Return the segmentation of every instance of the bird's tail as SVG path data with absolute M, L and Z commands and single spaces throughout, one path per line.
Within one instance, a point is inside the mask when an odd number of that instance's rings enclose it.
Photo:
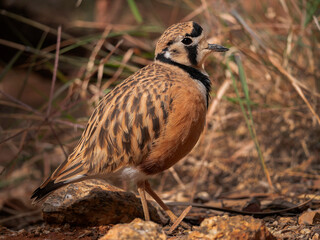
M 55 190 L 67 184 L 68 183 L 62 182 L 58 182 L 56 183 L 49 177 L 43 184 L 34 191 L 31 197 L 32 200 L 33 198 L 33 203 L 36 203 L 42 200 Z
M 77 164 L 72 164 L 73 162 L 66 160 L 53 172 L 53 173 L 48 179 L 41 184 L 41 186 L 36 189 L 33 193 L 31 197 L 32 200 L 33 198 L 33 203 L 36 203 L 40 201 L 46 197 L 51 193 L 59 188 L 60 188 L 70 183 L 80 181 L 86 177 L 85 170 L 82 165 L 81 162 L 75 163 Z

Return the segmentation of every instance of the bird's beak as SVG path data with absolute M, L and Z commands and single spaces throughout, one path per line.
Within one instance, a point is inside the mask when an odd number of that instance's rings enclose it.
M 206 48 L 215 52 L 225 52 L 229 50 L 229 49 L 223 46 L 216 44 L 208 44 L 208 48 Z

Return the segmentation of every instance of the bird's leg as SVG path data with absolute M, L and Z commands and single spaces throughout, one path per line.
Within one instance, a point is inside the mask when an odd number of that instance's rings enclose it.
M 172 222 L 176 222 L 175 221 L 177 218 L 174 214 L 168 207 L 152 189 L 148 181 L 145 181 L 144 183 L 145 190 L 160 206 L 167 214 L 170 218 Z
M 152 189 L 148 181 L 146 179 L 144 183 L 144 188 L 147 193 L 154 199 L 167 214 L 170 218 L 173 224 L 174 223 L 175 223 L 178 218 L 160 198 Z M 179 223 L 184 227 L 189 229 L 190 227 L 189 225 L 183 222 Z
M 150 217 L 147 203 L 145 192 L 145 181 L 141 181 L 137 183 L 138 190 L 141 200 L 142 205 L 145 218 L 145 221 L 150 221 Z

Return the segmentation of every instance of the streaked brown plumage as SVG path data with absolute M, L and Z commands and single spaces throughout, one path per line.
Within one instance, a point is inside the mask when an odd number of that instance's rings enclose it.
M 210 87 L 210 82 L 203 68 L 203 63 L 207 55 L 214 51 L 223 52 L 229 50 L 221 46 L 213 44 L 208 44 L 200 26 L 193 22 L 177 23 L 167 29 L 160 38 L 156 47 L 155 62 L 143 68 L 125 80 L 102 99 L 90 118 L 86 128 L 78 144 L 73 152 L 35 192 L 32 197 L 37 201 L 42 199 L 56 189 L 69 183 L 89 178 L 101 177 L 105 178 L 117 176 L 131 179 L 137 182 L 144 209 L 145 219 L 149 218 L 144 195 L 145 189 L 168 213 L 172 221 L 175 217 L 152 190 L 147 181 L 148 176 L 162 172 L 172 166 L 190 151 L 196 143 L 204 127 Z

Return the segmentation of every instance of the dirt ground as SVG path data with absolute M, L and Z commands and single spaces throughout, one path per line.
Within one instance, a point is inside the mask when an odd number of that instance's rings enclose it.
M 293 172 L 287 171 L 284 175 L 277 177 L 278 181 L 274 182 L 275 186 L 281 186 L 282 191 L 277 193 L 273 191 L 269 193 L 265 191 L 266 183 L 253 178 L 248 177 L 249 173 L 255 175 L 251 168 L 246 167 L 242 171 L 240 175 L 247 175 L 247 179 L 235 186 L 233 185 L 223 184 L 223 189 L 230 189 L 230 191 L 221 190 L 221 192 L 216 198 L 207 190 L 209 185 L 202 186 L 202 191 L 197 191 L 193 202 L 206 206 L 211 206 L 229 209 L 238 210 L 240 213 L 230 213 L 194 207 L 185 218 L 185 222 L 193 226 L 199 226 L 203 219 L 213 216 L 228 214 L 231 216 L 240 215 L 244 212 L 255 212 L 266 213 L 255 217 L 263 220 L 268 230 L 278 239 L 319 239 L 320 229 L 319 211 L 320 203 L 320 198 L 317 193 L 319 189 L 319 179 L 305 181 L 305 176 L 299 176 L 297 171 L 293 177 Z M 24 199 L 6 199 L 1 211 L 1 224 L 3 225 L 0 231 L 0 238 L 5 239 L 97 239 L 105 234 L 114 225 L 98 226 L 70 226 L 69 224 L 59 225 L 52 225 L 44 223 L 41 216 L 41 207 L 32 208 L 23 203 L 29 201 L 28 198 Z M 162 198 L 175 203 L 180 202 L 186 202 L 189 197 L 188 190 L 185 190 L 175 182 L 172 174 L 168 173 L 158 177 L 152 181 L 155 187 L 159 187 L 157 180 L 161 182 L 165 182 L 164 190 L 162 190 Z M 170 239 L 179 239 L 187 233 L 181 229 L 179 229 L 167 237 Z M 174 212 L 178 214 L 181 213 L 185 206 L 171 206 Z M 179 163 L 179 165 L 187 165 L 188 159 L 184 159 L 185 163 Z M 187 183 L 185 189 L 192 188 Z M 238 180 L 234 179 L 229 179 L 231 183 Z M 169 227 L 163 226 L 164 231 Z M 272 211 L 276 213 L 273 214 L 267 214 Z M 310 162 L 311 166 L 316 162 Z M 176 171 L 179 176 L 183 175 Z M 234 175 L 229 177 L 238 178 Z M 23 189 L 28 189 L 24 185 Z M 24 193 L 27 198 L 28 194 Z

